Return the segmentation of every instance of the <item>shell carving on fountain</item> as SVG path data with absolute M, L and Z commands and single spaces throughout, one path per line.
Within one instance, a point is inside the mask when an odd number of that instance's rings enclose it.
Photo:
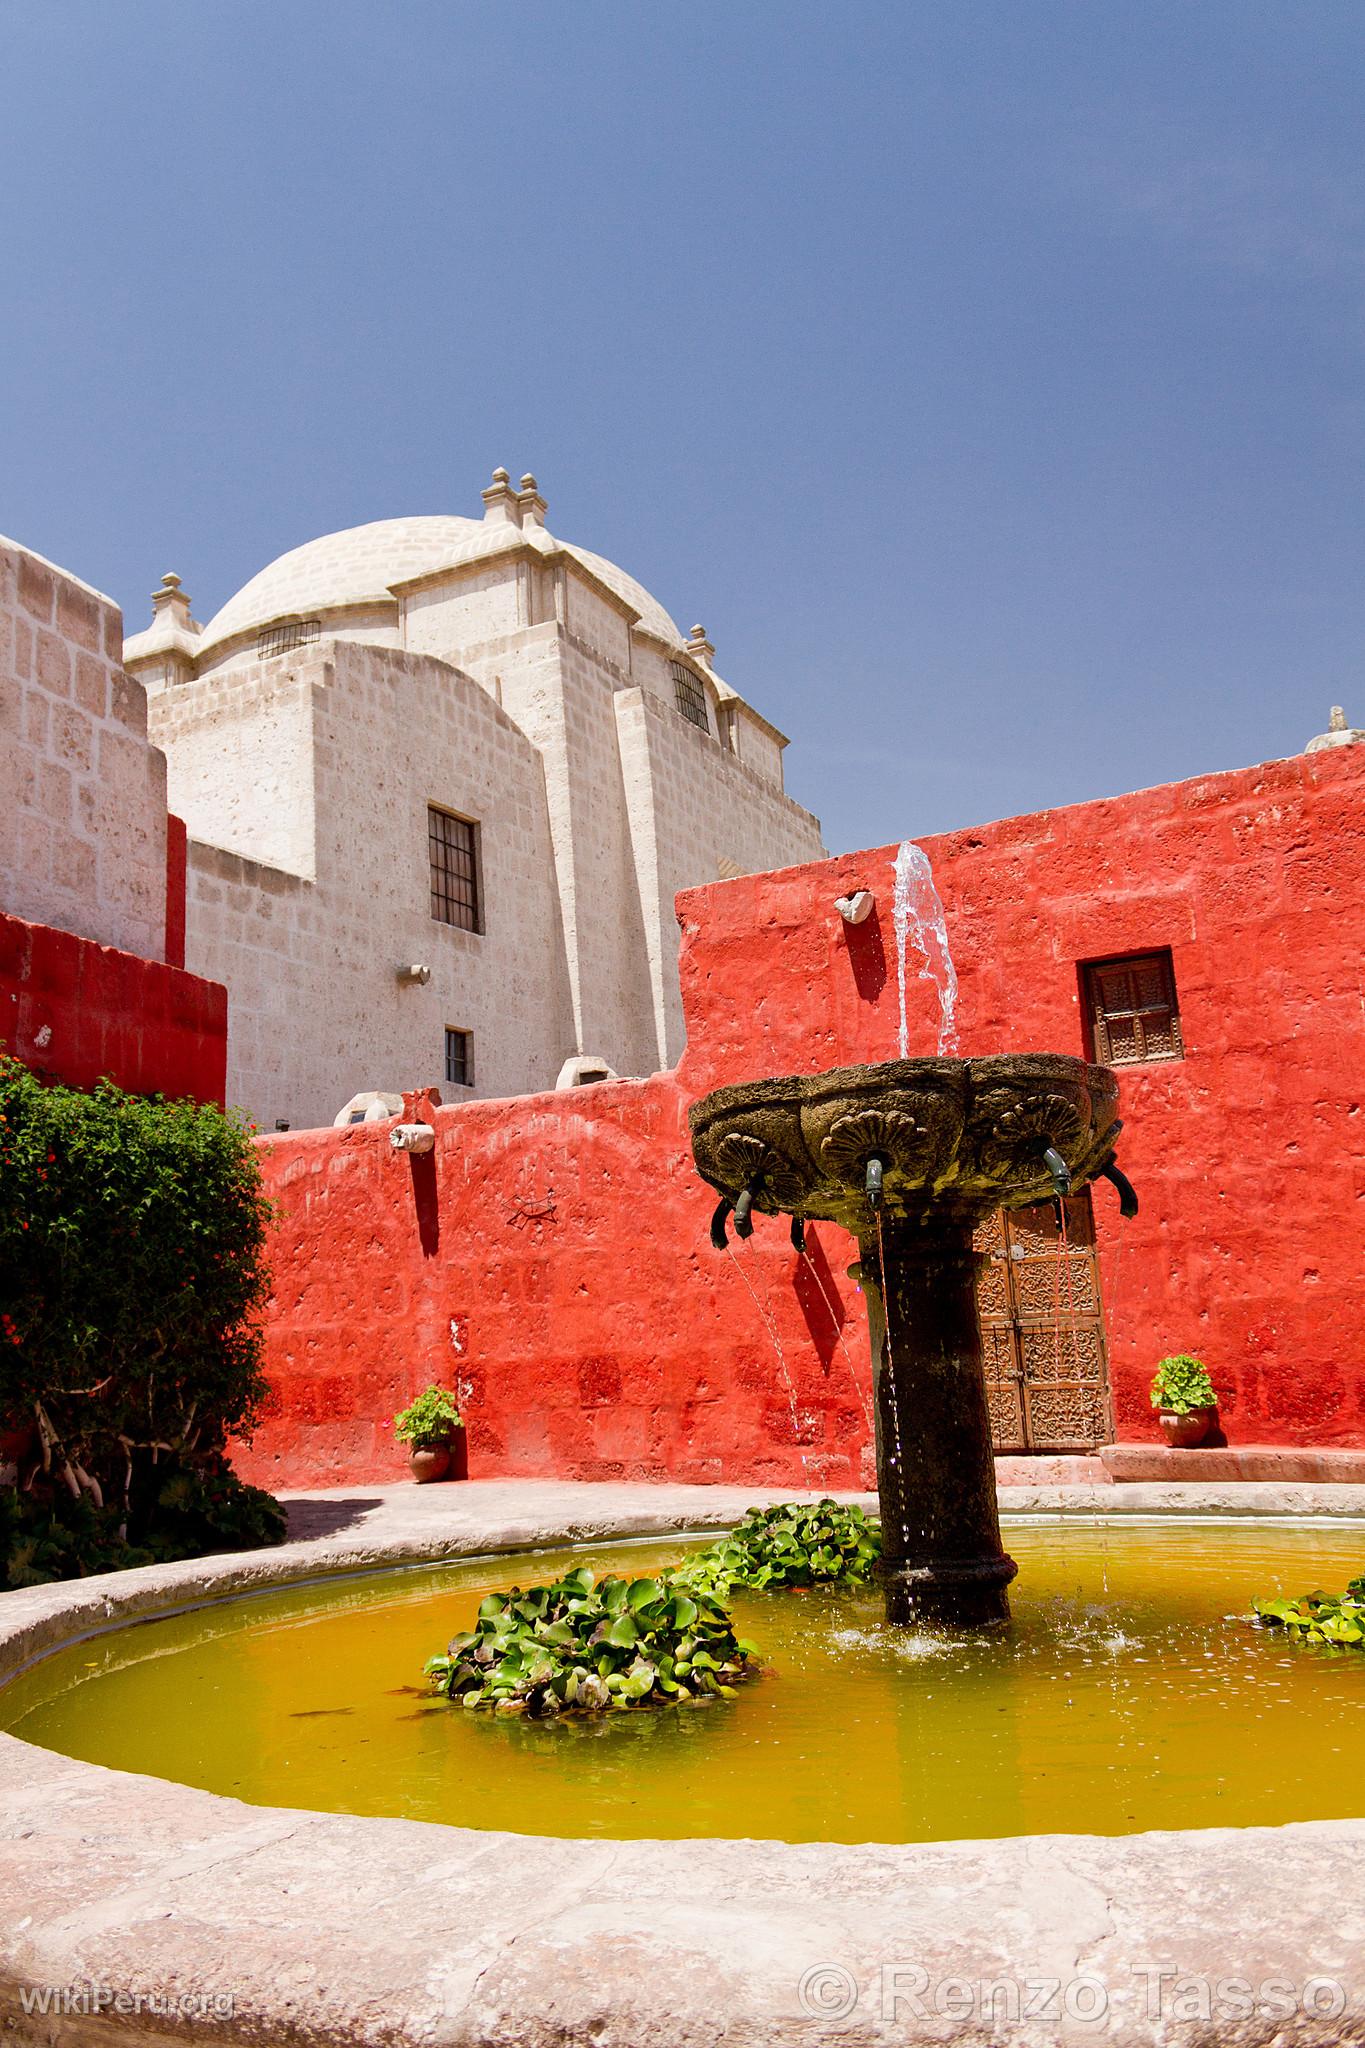
M 1044 1154 L 1052 1147 L 1078 1187 L 1107 1162 L 1117 1137 L 1117 1083 L 1109 1070 L 1063 1054 L 1023 1054 L 970 1060 L 931 1058 L 846 1068 L 807 1077 L 786 1077 L 722 1088 L 693 1106 L 690 1118 L 695 1159 L 704 1178 L 732 1204 L 746 1192 L 755 1211 L 839 1222 L 857 1234 L 869 1224 L 866 1179 L 869 1160 L 881 1161 L 885 1215 L 915 1220 L 934 1212 L 966 1216 L 1047 1199 L 1054 1185 Z

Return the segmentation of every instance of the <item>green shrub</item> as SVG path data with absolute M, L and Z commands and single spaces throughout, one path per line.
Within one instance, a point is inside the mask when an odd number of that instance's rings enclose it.
M 238 1480 L 223 1459 L 204 1459 L 189 1467 L 163 1460 L 164 1477 L 139 1544 L 128 1541 L 120 1505 L 97 1507 L 86 1493 L 77 1500 L 63 1492 L 53 1497 L 0 1489 L 0 1587 L 17 1588 L 78 1576 L 203 1555 L 209 1551 L 254 1548 L 284 1540 L 285 1513 L 269 1493 Z
M 1365 1573 L 1352 1580 L 1343 1594 L 1330 1595 L 1318 1589 L 1295 1600 L 1261 1595 L 1252 1601 L 1253 1619 L 1263 1626 L 1283 1629 L 1297 1640 L 1341 1648 L 1365 1647 Z
M 768 1508 L 753 1507 L 731 1534 L 687 1557 L 672 1575 L 675 1582 L 722 1599 L 735 1587 L 766 1590 L 861 1582 L 869 1577 L 881 1550 L 880 1529 L 855 1506 L 844 1506 L 826 1498 L 814 1504 L 786 1503 Z
M 447 1444 L 456 1430 L 462 1429 L 464 1425 L 453 1397 L 433 1384 L 429 1384 L 408 1407 L 394 1417 L 394 1433 L 399 1440 L 408 1444 L 414 1449 L 433 1448 Z
M 488 1595 L 481 1604 L 475 1629 L 453 1637 L 444 1656 L 429 1659 L 425 1672 L 433 1686 L 468 1709 L 488 1708 L 540 1718 L 615 1710 L 709 1696 L 730 1696 L 737 1684 L 752 1674 L 756 1646 L 736 1638 L 730 1617 L 715 1599 L 680 1588 L 669 1577 L 597 1580 L 582 1566 L 555 1583 Z
M 53 1577 L 105 1567 L 116 1553 L 183 1555 L 227 1541 L 279 1541 L 283 1519 L 232 1477 L 224 1456 L 227 1437 L 248 1435 L 265 1399 L 260 1318 L 270 1287 L 264 1239 L 270 1215 L 249 1133 L 214 1106 L 130 1096 L 107 1082 L 90 1092 L 45 1085 L 15 1060 L 0 1059 L 0 1428 L 31 1432 L 36 1448 L 23 1477 L 23 1498 L 7 1504 L 10 1571 Z
M 1196 1409 L 1217 1407 L 1218 1399 L 1205 1366 L 1198 1358 L 1188 1354 L 1175 1354 L 1159 1361 L 1150 1389 L 1152 1408 L 1182 1415 Z

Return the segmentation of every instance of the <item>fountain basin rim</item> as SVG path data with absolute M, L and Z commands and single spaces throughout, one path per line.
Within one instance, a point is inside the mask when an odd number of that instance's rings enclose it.
M 1036 1978 L 1040 1958 L 1068 1944 L 1081 1973 L 1105 1983 L 1120 2025 L 1106 2040 L 1156 2043 L 1162 2022 L 1146 2021 L 1129 1959 L 1152 1956 L 1188 1975 L 1245 1976 L 1249 1924 L 1280 1974 L 1308 1978 L 1340 1943 L 1331 1906 L 1359 1876 L 1365 1819 L 1110 1837 L 1071 1835 L 905 1845 L 544 1838 L 269 1808 L 76 1761 L 0 1736 L 0 1794 L 9 1846 L 0 1870 L 0 1976 L 5 1984 L 96 1983 L 232 1993 L 234 2016 L 213 2023 L 214 2037 L 232 2043 L 286 2035 L 300 2043 L 511 2039 L 528 2046 L 592 2038 L 616 2048 L 682 2043 L 717 2009 L 747 2016 L 753 2038 L 780 2043 L 809 2037 L 795 1993 L 803 1972 L 836 1961 L 869 1988 L 885 1965 L 906 1961 L 945 1979 Z M 475 1483 L 482 1505 L 503 1513 L 460 1528 L 431 1514 L 343 1535 L 6 1594 L 0 1604 L 0 1677 L 82 1633 L 279 1585 L 457 1557 L 515 1554 L 571 1543 L 729 1526 L 761 1489 Z M 1307 1483 L 1148 1484 L 1014 1489 L 1006 1514 L 1362 1519 L 1360 1487 Z M 98 2028 L 69 2029 L 71 2040 L 148 2039 L 145 2020 L 106 2014 Z M 839 2037 L 853 2044 L 885 2039 L 869 1992 Z M 52 2039 L 50 2021 L 23 2016 L 12 1993 L 18 2042 Z M 1330 2038 L 1301 2013 L 1277 2037 L 1302 2043 Z M 939 2039 L 940 2020 L 919 2029 L 903 2012 L 898 2040 Z M 947 1885 L 957 1896 L 952 1914 L 937 1916 L 924 1902 Z M 995 2039 L 1036 2039 L 1036 2023 Z M 794 1882 L 804 1903 L 798 1925 L 790 1912 Z

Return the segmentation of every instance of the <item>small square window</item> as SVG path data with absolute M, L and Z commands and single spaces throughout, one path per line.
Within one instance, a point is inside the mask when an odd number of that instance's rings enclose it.
M 468 1031 L 448 1028 L 445 1032 L 445 1079 L 450 1084 L 470 1087 L 474 1085 L 472 1034 Z
M 482 931 L 479 890 L 476 827 L 472 822 L 433 806 L 428 807 L 429 840 L 430 904 L 432 918 L 472 932 Z
M 1103 1065 L 1136 1064 L 1183 1058 L 1184 1054 L 1171 954 L 1166 951 L 1086 964 L 1082 970 L 1093 1057 Z

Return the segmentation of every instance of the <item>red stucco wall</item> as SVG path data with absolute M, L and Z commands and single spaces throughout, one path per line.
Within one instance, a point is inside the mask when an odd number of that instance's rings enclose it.
M 383 1125 L 260 1141 L 282 1210 L 269 1355 L 280 1403 L 242 1469 L 276 1485 L 378 1480 L 398 1472 L 388 1417 L 427 1378 L 462 1382 L 473 1471 L 831 1483 L 868 1478 L 866 1334 L 846 1237 L 826 1225 L 812 1232 L 813 1267 L 799 1262 L 770 1220 L 731 1259 L 708 1246 L 709 1194 L 690 1169 L 686 1103 L 720 1082 L 896 1054 L 897 1005 L 890 847 L 692 892 L 679 899 L 689 1045 L 677 1076 L 437 1112 L 438 1150 L 425 1161 L 391 1153 Z M 960 978 L 961 1051 L 1085 1050 L 1077 968 L 1086 959 L 1171 947 L 1187 1057 L 1123 1072 L 1124 1164 L 1143 1197 L 1140 1219 L 1121 1228 L 1110 1188 L 1095 1195 L 1119 1435 L 1153 1435 L 1145 1383 L 1163 1351 L 1193 1348 L 1211 1365 L 1231 1442 L 1365 1444 L 1365 1008 L 1359 908 L 1365 888 L 1365 749 L 1356 746 L 927 840 Z M 938 1009 L 912 952 L 907 986 L 911 1052 L 935 1050 Z M 858 886 L 875 892 L 874 916 L 850 931 L 834 900 Z
M 187 906 L 187 860 L 188 838 L 184 821 L 169 811 L 167 815 L 165 960 L 168 965 L 182 969 L 185 964 Z
M 175 967 L 100 945 L 67 932 L 0 914 L 0 1046 L 34 1068 L 70 1085 L 87 1088 L 106 1075 L 130 1091 L 223 1102 L 226 1070 L 227 999 L 225 988 Z

